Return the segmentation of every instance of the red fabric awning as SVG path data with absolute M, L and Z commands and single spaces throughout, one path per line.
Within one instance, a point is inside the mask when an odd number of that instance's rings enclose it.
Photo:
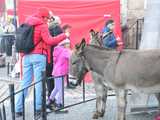
M 43 7 L 47 7 L 52 10 L 54 14 L 60 16 L 61 20 L 62 20 L 62 24 L 68 23 L 69 24 L 72 26 L 71 42 L 73 46 L 76 43 L 81 41 L 82 37 L 85 37 L 88 41 L 89 37 L 89 30 L 93 28 L 101 32 L 102 26 L 104 26 L 105 20 L 104 15 L 109 14 L 111 14 L 112 18 L 115 20 L 116 26 L 115 32 L 117 36 L 121 36 L 120 23 L 120 1 L 118 0 L 21 0 L 19 1 L 18 12 L 20 23 L 22 23 L 24 21 L 27 16 L 33 14 L 36 10 L 35 8 Z
M 106 20 L 111 15 L 115 22 L 115 31 L 114 31 L 116 35 L 117 36 L 121 37 L 120 18 L 120 0 L 19 0 L 18 9 L 18 16 L 21 24 L 24 21 L 27 16 L 32 14 L 36 12 L 36 8 L 43 7 L 47 7 L 52 10 L 54 14 L 59 16 L 61 18 L 63 26 L 65 23 L 72 25 L 71 42 L 72 48 L 76 43 L 80 43 L 81 39 L 85 37 L 89 43 L 89 33 L 90 29 L 94 29 L 98 31 L 101 31 L 104 24 Z M 91 78 L 86 77 L 89 79 Z

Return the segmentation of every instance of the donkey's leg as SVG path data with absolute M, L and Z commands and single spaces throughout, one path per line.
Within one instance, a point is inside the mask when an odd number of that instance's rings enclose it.
M 125 90 L 118 90 L 117 93 L 117 109 L 118 107 L 117 112 L 117 120 L 126 120 L 126 116 L 124 115 L 126 115 L 126 111 L 127 99 L 126 101 L 127 95 L 127 91 Z
M 96 111 L 93 116 L 93 119 L 98 119 L 99 117 L 103 117 L 105 112 L 106 104 L 107 95 L 107 91 L 106 87 L 105 87 L 102 85 L 95 85 L 97 86 L 96 89 Z
M 158 108 L 159 106 L 158 110 L 159 109 L 157 114 L 154 119 L 157 120 L 159 120 L 160 116 L 160 93 L 155 93 L 155 95 L 158 101 Z
M 158 101 L 158 106 L 159 104 L 158 108 L 159 106 L 159 113 L 160 111 L 160 93 L 156 93 L 155 95 Z
M 107 89 L 99 80 L 101 79 L 98 77 L 94 77 L 94 81 L 96 94 L 96 111 L 93 115 L 93 119 L 98 119 L 98 117 L 103 117 L 105 112 L 106 105 L 107 93 Z

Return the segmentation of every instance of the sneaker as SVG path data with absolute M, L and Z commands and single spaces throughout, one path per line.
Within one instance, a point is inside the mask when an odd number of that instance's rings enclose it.
M 76 87 L 77 86 L 72 83 L 69 83 L 67 86 L 68 89 L 75 89 Z
M 23 113 L 21 112 L 16 112 L 15 115 L 17 118 L 20 117 L 24 116 L 23 115 Z
M 46 108 L 46 112 L 47 114 L 53 112 L 53 110 L 49 108 Z
M 50 110 L 47 111 L 51 110 L 49 111 L 55 110 L 56 106 L 55 100 L 47 100 L 46 104 L 46 108 Z
M 62 109 L 63 107 L 63 105 L 61 104 L 56 104 L 56 109 Z
M 55 107 L 56 105 L 56 104 L 55 100 L 50 100 L 50 103 L 51 107 Z
M 68 113 L 68 111 L 65 107 L 65 110 L 62 104 L 57 104 L 55 112 L 57 114 L 59 114 L 64 113 L 62 114 L 67 113 Z
M 75 87 L 79 86 L 78 85 L 78 84 L 74 82 L 70 82 L 70 86 L 71 85 Z

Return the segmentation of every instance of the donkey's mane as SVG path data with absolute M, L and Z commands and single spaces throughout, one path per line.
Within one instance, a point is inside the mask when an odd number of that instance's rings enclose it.
M 115 51 L 115 49 L 109 48 L 107 48 L 100 46 L 90 44 L 86 45 L 88 46 L 99 49 L 100 50 L 106 50 L 111 51 Z

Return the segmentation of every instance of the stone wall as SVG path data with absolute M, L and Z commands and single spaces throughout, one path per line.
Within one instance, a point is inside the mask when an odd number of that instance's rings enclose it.
M 134 23 L 137 19 L 145 17 L 144 16 L 144 12 L 145 4 L 146 0 L 121 0 L 121 21 L 123 26 L 124 24 L 131 25 L 129 24 Z
M 144 16 L 144 0 L 128 0 L 128 7 L 127 16 L 128 14 L 127 19 L 128 23 L 131 23 L 135 21 L 140 18 L 143 18 Z
M 144 12 L 145 4 L 146 0 L 121 0 L 121 24 L 123 28 L 126 28 L 126 30 L 121 29 L 123 30 L 121 31 L 124 31 L 122 35 L 125 45 L 126 48 L 138 48 L 140 40 L 141 40 L 141 36 L 143 27 L 143 20 L 140 20 L 137 22 L 136 23 L 137 19 L 140 19 L 144 17 Z

